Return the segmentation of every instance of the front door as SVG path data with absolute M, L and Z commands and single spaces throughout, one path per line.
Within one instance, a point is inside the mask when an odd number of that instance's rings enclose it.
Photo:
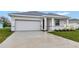
M 44 30 L 44 18 L 43 20 L 43 32 Z

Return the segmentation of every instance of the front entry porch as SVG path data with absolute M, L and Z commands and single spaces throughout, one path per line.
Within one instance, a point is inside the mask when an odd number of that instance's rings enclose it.
M 54 23 L 53 19 L 54 20 L 53 18 L 44 17 L 41 23 L 42 23 L 42 25 L 41 29 L 44 31 L 49 31 L 50 30 L 50 26 L 52 30 L 52 26 Z
M 64 29 L 66 25 L 67 27 L 69 23 L 69 20 L 68 19 L 56 18 L 48 17 L 44 17 L 42 21 L 42 30 L 45 31 L 54 31 L 56 29 Z

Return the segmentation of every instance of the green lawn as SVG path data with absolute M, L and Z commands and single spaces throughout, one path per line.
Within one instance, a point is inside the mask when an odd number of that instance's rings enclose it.
M 2 43 L 6 38 L 12 34 L 12 31 L 11 33 L 10 28 L 3 28 L 5 29 L 0 29 L 0 43 Z
M 74 30 L 76 31 L 60 31 L 56 32 L 58 31 L 51 32 L 49 33 L 53 34 L 64 37 L 65 38 L 75 41 L 79 42 L 79 30 Z

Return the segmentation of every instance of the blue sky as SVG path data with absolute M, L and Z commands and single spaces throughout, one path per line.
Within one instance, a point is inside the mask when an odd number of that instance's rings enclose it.
M 10 17 L 8 15 L 8 13 L 13 13 L 17 11 L 0 11 L 0 16 Z
M 62 15 L 70 16 L 72 18 L 78 18 L 79 20 L 79 11 L 49 11 L 47 12 L 52 13 L 50 12 Z M 0 11 L 0 16 L 10 17 L 8 15 L 8 13 L 13 13 L 17 11 Z
M 59 15 L 64 15 L 68 16 L 72 18 L 78 18 L 79 20 L 79 11 L 51 11 L 54 13 L 61 14 Z

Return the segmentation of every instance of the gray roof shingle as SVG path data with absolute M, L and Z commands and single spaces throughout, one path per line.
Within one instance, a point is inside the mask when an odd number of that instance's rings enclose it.
M 48 15 L 46 13 L 35 11 L 28 11 L 30 12 L 25 12 L 15 13 L 11 13 L 14 14 L 25 15 L 32 15 L 37 16 Z
M 22 15 L 27 15 L 40 16 L 45 16 L 43 15 L 48 16 L 49 15 L 54 16 L 58 16 L 67 17 L 67 16 L 55 14 L 56 13 L 45 13 L 38 11 L 30 11 L 26 12 L 22 12 L 18 13 L 13 13 L 11 14 Z

